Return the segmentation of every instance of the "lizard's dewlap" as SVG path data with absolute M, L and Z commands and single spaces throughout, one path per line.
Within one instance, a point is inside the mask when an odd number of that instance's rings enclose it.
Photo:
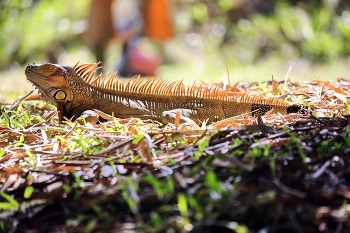
M 55 104 L 60 112 L 59 117 L 61 121 L 64 117 L 76 119 L 86 110 L 97 109 L 108 114 L 114 114 L 115 117 L 122 118 L 134 117 L 144 119 L 152 119 L 164 122 L 173 121 L 170 117 L 169 113 L 179 111 L 186 117 L 198 123 L 209 118 L 209 121 L 219 120 L 249 112 L 254 115 L 258 114 L 262 115 L 269 111 L 285 114 L 297 112 L 304 107 L 296 104 L 291 104 L 272 98 L 265 98 L 261 96 L 250 96 L 245 93 L 233 93 L 214 85 L 205 85 L 185 87 L 182 81 L 172 81 L 153 78 L 149 79 L 143 78 L 136 78 L 132 79 L 126 84 L 114 80 L 115 75 L 112 75 L 106 82 L 100 81 L 103 74 L 94 79 L 95 71 L 100 68 L 99 63 L 70 66 L 62 66 L 55 64 L 47 64 L 28 65 L 25 69 L 25 73 L 29 81 L 35 85 L 47 100 Z

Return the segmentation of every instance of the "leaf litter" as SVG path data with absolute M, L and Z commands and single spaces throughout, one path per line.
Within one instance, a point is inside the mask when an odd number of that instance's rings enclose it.
M 273 79 L 265 83 L 240 83 L 227 87 L 234 91 L 243 90 L 309 106 L 310 113 L 284 115 L 268 113 L 264 116 L 252 117 L 248 113 L 213 123 L 209 122 L 200 125 L 180 124 L 178 113 L 174 124 L 163 125 L 156 122 L 136 119 L 118 119 L 101 112 L 97 114 L 109 121 L 98 124 L 80 124 L 67 120 L 66 124 L 57 124 L 57 112 L 51 105 L 44 102 L 23 102 L 24 98 L 19 99 L 14 105 L 0 105 L 0 232 L 122 232 L 325 232 L 345 232 L 350 230 L 349 204 L 350 194 L 350 124 L 349 106 L 350 80 L 340 79 L 335 84 L 321 81 L 307 82 L 278 82 Z

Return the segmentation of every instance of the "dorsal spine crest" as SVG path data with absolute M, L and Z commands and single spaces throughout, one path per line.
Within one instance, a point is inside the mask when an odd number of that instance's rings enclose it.
M 182 80 L 176 81 L 171 81 L 163 79 L 151 78 L 141 78 L 139 75 L 132 78 L 125 84 L 120 81 L 115 80 L 116 74 L 112 74 L 106 82 L 101 80 L 108 73 L 102 73 L 93 79 L 97 70 L 101 68 L 101 62 L 79 65 L 79 61 L 73 68 L 85 84 L 93 88 L 103 91 L 114 92 L 116 96 L 120 93 L 135 93 L 168 96 L 184 96 L 196 98 L 201 98 L 226 101 L 224 100 L 234 101 L 242 103 L 284 106 L 288 106 L 288 103 L 272 98 L 265 98 L 259 95 L 249 95 L 249 92 L 240 93 L 232 92 L 228 90 L 222 90 L 219 86 L 209 85 L 202 83 L 198 86 L 195 85 L 195 81 L 190 87 L 186 88 Z

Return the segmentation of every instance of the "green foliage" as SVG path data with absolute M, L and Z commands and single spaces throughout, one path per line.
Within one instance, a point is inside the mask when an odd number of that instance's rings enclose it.
M 192 23 L 189 23 L 186 29 L 182 27 L 182 30 L 197 30 L 199 35 L 205 34 L 205 40 L 203 37 L 201 42 L 208 51 L 212 48 L 221 48 L 222 54 L 229 63 L 236 64 L 244 63 L 249 64 L 253 63 L 266 56 L 275 56 L 281 58 L 290 58 L 303 57 L 315 61 L 327 61 L 350 55 L 350 46 L 348 42 L 350 35 L 350 11 L 335 4 L 329 4 L 328 1 L 311 2 L 293 5 L 288 1 L 278 1 L 267 10 L 262 9 L 258 10 L 254 13 L 245 15 L 244 11 L 251 6 L 243 2 L 240 5 L 231 1 L 221 0 L 216 4 L 204 4 L 202 0 L 197 0 L 187 4 L 193 5 L 192 11 L 187 11 L 189 17 Z M 242 13 L 241 17 L 234 15 L 240 9 Z
M 24 196 L 23 194 L 24 198 L 28 198 L 26 199 L 30 198 L 34 191 L 34 190 L 33 186 L 27 186 L 24 191 Z
M 219 0 L 214 2 L 199 0 L 181 0 L 175 19 L 175 28 L 179 34 L 191 32 L 190 46 L 204 50 L 207 56 L 216 55 L 220 50 L 220 57 L 227 64 L 252 64 L 267 56 L 273 56 L 286 59 L 301 57 L 315 61 L 327 61 L 348 56 L 350 52 L 350 10 L 324 0 L 320 1 L 304 2 L 294 5 L 289 1 L 279 1 L 265 9 L 249 9 L 248 0 L 240 3 L 228 0 Z M 78 0 L 74 1 L 64 0 L 54 0 L 50 1 L 40 0 L 5 0 L 0 3 L 0 70 L 17 63 L 21 65 L 33 61 L 43 60 L 49 52 L 61 48 L 68 50 L 80 47 L 84 44 L 82 35 L 86 30 L 90 1 Z M 241 16 L 236 14 L 242 12 Z
M 205 4 L 201 2 L 196 2 L 198 3 L 193 4 L 192 9 L 192 13 L 193 17 L 197 22 L 201 23 L 205 22 L 208 18 L 207 8 Z
M 350 147 L 350 126 L 347 126 L 345 130 L 346 131 L 341 132 L 339 135 L 342 140 L 340 141 L 336 141 L 332 142 L 328 141 L 322 141 L 318 148 L 317 149 L 318 153 L 322 154 L 323 156 L 340 155 L 344 154 Z M 329 132 L 325 132 L 326 134 Z
M 26 154 L 30 160 L 28 161 L 27 162 L 31 164 L 35 170 L 36 166 L 37 168 L 37 160 L 35 155 L 28 149 L 24 150 L 26 151 Z
M 211 190 L 216 191 L 220 191 L 221 187 L 221 185 L 217 179 L 216 175 L 212 170 L 209 170 L 208 169 L 207 174 L 206 178 L 205 183 Z
M 28 126 L 32 126 L 35 123 L 41 122 L 44 120 L 39 115 L 32 112 L 32 105 L 30 108 L 26 103 L 22 103 L 13 111 L 7 111 L 4 106 L 0 108 L 0 123 L 13 129 L 24 129 Z
M 177 197 L 178 199 L 178 208 L 180 212 L 181 216 L 186 217 L 184 218 L 188 217 L 189 213 L 188 215 L 187 199 L 186 195 L 182 194 L 184 193 L 179 193 Z
M 3 232 L 10 232 L 10 231 L 12 227 L 12 223 L 6 222 L 4 220 L 0 220 L 0 231 Z
M 37 1 L 27 0 L 12 0 L 10 1 L 4 1 L 0 2 L 0 29 L 1 33 L 0 40 L 0 68 L 3 68 L 15 61 L 22 64 L 30 60 L 39 60 L 43 58 L 45 53 L 51 47 L 63 42 L 69 42 L 70 45 L 76 45 L 81 44 L 81 38 L 76 37 L 86 29 L 86 18 L 89 1 L 79 0 L 75 1 L 63 0 L 57 0 L 47 1 L 41 0 Z
M 13 198 L 9 195 L 3 192 L 0 192 L 0 196 L 8 202 L 0 202 L 0 210 L 4 210 L 17 208 L 19 207 L 19 203 Z
M 303 162 L 306 163 L 306 155 L 302 145 L 300 141 L 296 135 L 291 132 L 290 131 L 288 128 L 284 127 L 282 127 L 290 137 L 292 140 L 297 149 L 298 149 L 300 156 L 301 157 Z
M 197 144 L 198 144 L 198 148 L 201 153 L 205 148 L 209 146 L 209 141 L 208 137 L 204 137 L 200 140 L 199 140 Z
M 136 136 L 132 141 L 132 144 L 138 144 L 144 137 L 144 135 L 140 135 Z
M 149 174 L 142 179 L 153 186 L 152 187 L 157 195 L 167 195 L 171 194 L 174 190 L 174 186 L 175 186 L 173 178 L 169 176 L 167 176 L 166 181 L 161 181 L 155 177 L 150 174 Z
M 134 180 L 130 177 L 127 178 L 127 179 L 120 182 L 120 188 L 122 191 L 122 195 L 123 197 L 130 209 L 137 218 L 140 218 L 139 207 L 139 198 L 137 193 L 138 187 L 138 183 L 134 182 Z

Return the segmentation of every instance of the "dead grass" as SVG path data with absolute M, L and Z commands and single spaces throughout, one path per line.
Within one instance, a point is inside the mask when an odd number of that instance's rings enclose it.
M 288 115 L 270 114 L 263 117 L 254 118 L 245 114 L 207 125 L 170 124 L 163 126 L 151 121 L 143 121 L 136 119 L 118 119 L 95 125 L 81 125 L 74 123 L 58 124 L 55 109 L 42 102 L 18 104 L 10 113 L 11 104 L 2 106 L 0 130 L 0 186 L 1 230 L 18 231 L 31 229 L 39 232 L 65 230 L 66 232 L 126 230 L 145 232 L 164 232 L 168 229 L 178 232 L 210 232 L 230 229 L 242 232 L 264 228 L 276 232 L 287 230 L 303 230 L 310 233 L 323 228 L 331 230 L 339 229 L 350 230 L 348 212 L 349 189 L 350 137 L 348 100 L 350 91 L 350 80 L 340 79 L 336 84 L 322 81 L 278 83 L 274 81 L 263 83 L 242 82 L 235 84 L 235 88 L 307 105 L 313 112 L 309 115 L 292 114 Z

